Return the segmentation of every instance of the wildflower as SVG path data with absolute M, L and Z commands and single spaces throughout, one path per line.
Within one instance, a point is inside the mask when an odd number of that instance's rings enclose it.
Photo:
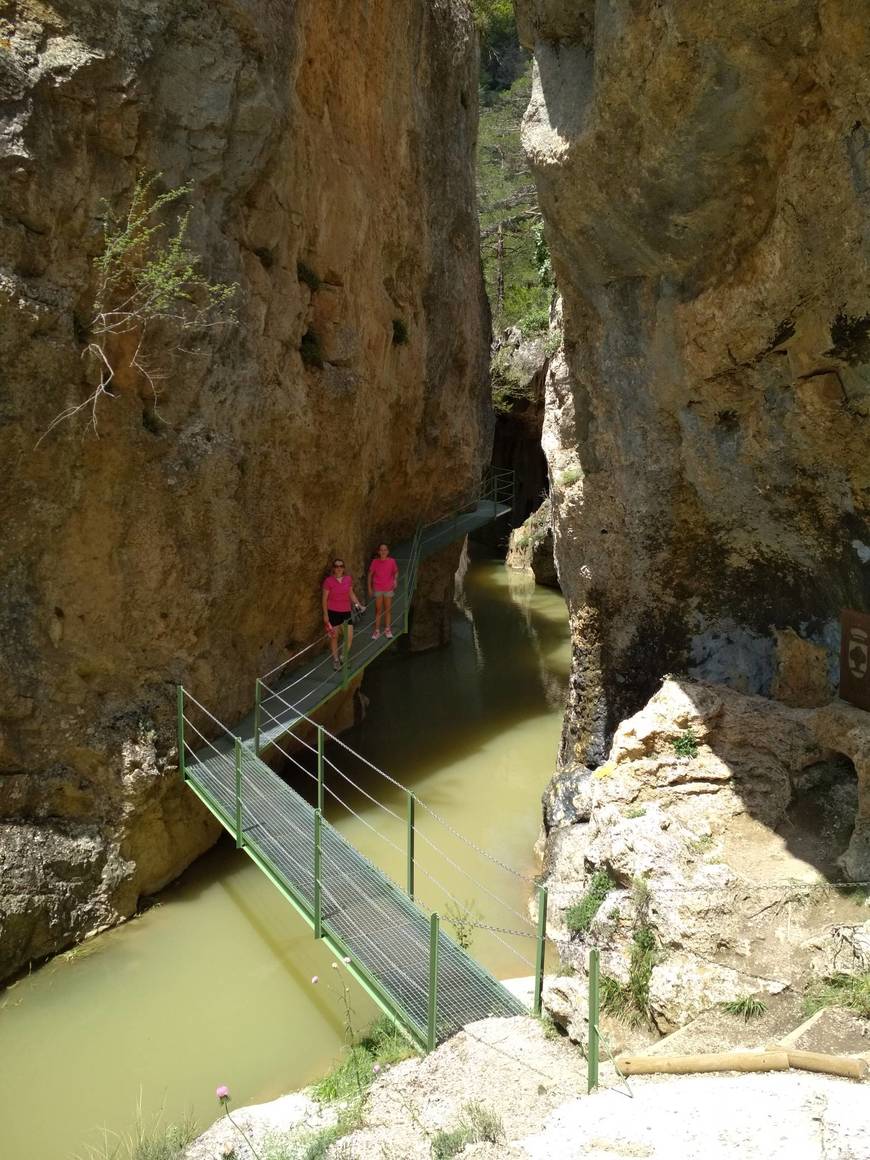
M 379 1074 L 381 1070 L 381 1066 L 379 1063 L 375 1063 L 372 1070 L 374 1074 Z
M 319 980 L 319 976 L 317 975 L 313 975 L 311 979 L 311 983 L 315 985 L 317 984 Z
M 224 1103 L 230 1099 L 230 1093 L 229 1088 L 225 1085 L 219 1085 L 216 1089 L 216 1097 L 220 1102 Z

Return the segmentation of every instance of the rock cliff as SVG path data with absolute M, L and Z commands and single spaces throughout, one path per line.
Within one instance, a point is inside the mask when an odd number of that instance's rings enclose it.
M 565 348 L 550 364 L 544 443 L 550 466 L 558 572 L 570 610 L 576 652 L 562 757 L 598 764 L 617 723 L 644 704 L 665 671 L 677 671 L 768 696 L 797 635 L 821 676 L 813 703 L 828 699 L 836 673 L 837 620 L 841 606 L 870 607 L 870 424 L 870 4 L 865 0 L 756 0 L 722 5 L 703 0 L 644 0 L 601 5 L 588 0 L 517 0 L 521 39 L 535 53 L 535 81 L 523 129 L 564 307 Z
M 227 722 L 252 703 L 252 678 L 276 662 L 287 640 L 308 640 L 318 623 L 319 581 L 330 555 L 339 550 L 358 572 L 378 539 L 403 534 L 467 493 L 483 463 L 491 432 L 486 405 L 489 324 L 480 274 L 473 171 L 477 113 L 477 43 L 465 0 L 379 0 L 368 4 L 276 3 L 272 0 L 118 0 L 109 13 L 97 0 L 0 0 L 0 335 L 4 540 L 0 572 L 0 871 L 1 976 L 133 911 L 140 895 L 158 889 L 215 839 L 214 825 L 175 779 L 173 685 L 181 681 Z M 238 325 L 205 330 L 159 352 L 158 397 L 129 364 L 97 411 L 98 434 L 85 428 L 86 412 L 40 439 L 60 412 L 88 398 L 94 382 L 84 354 L 95 293 L 94 258 L 101 252 L 103 203 L 123 214 L 140 173 L 158 174 L 161 190 L 191 183 L 190 240 L 209 279 L 238 283 Z

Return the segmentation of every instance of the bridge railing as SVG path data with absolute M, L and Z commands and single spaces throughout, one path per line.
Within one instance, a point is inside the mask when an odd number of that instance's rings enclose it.
M 270 703 L 283 702 L 287 710 L 297 714 L 297 723 L 271 745 L 307 783 L 318 808 L 335 823 L 344 818 L 356 827 L 353 841 L 379 869 L 420 906 L 451 926 L 458 944 L 478 958 L 480 937 L 487 943 L 485 957 L 517 975 L 534 977 L 533 1008 L 540 1014 L 546 935 L 547 893 L 531 876 L 517 871 L 458 830 L 429 803 L 276 693 Z M 537 912 L 533 920 L 526 907 L 531 897 Z M 272 710 L 264 708 L 264 725 Z

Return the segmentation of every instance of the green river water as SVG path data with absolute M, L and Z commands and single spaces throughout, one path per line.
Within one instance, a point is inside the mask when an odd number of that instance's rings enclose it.
M 338 998 L 329 987 L 331 955 L 252 863 L 224 840 L 139 918 L 60 957 L 0 995 L 0 1159 L 5 1160 L 68 1160 L 105 1155 L 105 1144 L 131 1132 L 137 1120 L 175 1122 L 190 1114 L 203 1129 L 217 1117 L 214 1087 L 227 1083 L 235 1105 L 264 1101 L 305 1084 L 324 1072 L 340 1053 L 345 1028 Z M 532 849 L 539 830 L 540 794 L 554 768 L 570 655 L 566 610 L 560 595 L 507 572 L 499 562 L 476 561 L 465 578 L 463 607 L 455 612 L 452 646 L 426 655 L 387 655 L 368 670 L 363 690 L 371 700 L 365 722 L 343 739 L 417 793 L 448 823 L 527 876 L 534 873 Z M 445 850 L 455 867 L 418 839 L 418 889 L 426 903 L 444 912 L 442 887 L 475 907 L 482 919 L 512 928 L 522 924 L 490 902 L 490 892 L 524 915 L 530 886 L 474 854 L 440 825 L 418 812 L 419 831 Z M 329 819 L 401 883 L 405 880 L 402 847 L 404 828 L 346 786 L 341 794 L 361 817 L 356 819 L 333 804 Z M 531 940 L 504 940 L 477 930 L 472 950 L 501 978 L 531 974 L 523 958 L 534 954 Z M 357 767 L 352 776 L 382 801 L 401 813 L 402 793 Z M 356 1023 L 362 1026 L 376 1014 L 372 1002 L 352 983 Z

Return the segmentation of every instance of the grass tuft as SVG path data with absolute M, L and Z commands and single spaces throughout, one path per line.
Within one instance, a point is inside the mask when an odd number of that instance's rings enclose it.
M 504 1128 L 500 1117 L 480 1102 L 469 1102 L 463 1106 L 457 1127 L 449 1130 L 442 1130 L 435 1133 L 431 1142 L 432 1154 L 435 1160 L 446 1160 L 460 1153 L 471 1144 L 487 1142 L 495 1144 L 503 1142 L 505 1138 Z
M 580 900 L 565 911 L 565 922 L 572 934 L 583 933 L 588 931 L 594 918 L 608 894 L 613 887 L 613 883 L 606 871 L 600 869 L 595 871 L 586 892 Z
M 865 1019 L 870 1019 L 870 971 L 855 975 L 839 973 L 813 982 L 807 989 L 804 999 L 804 1007 L 807 1014 L 811 1014 L 827 1006 L 841 1006 L 853 1011 Z
M 727 1001 L 720 1004 L 722 1010 L 732 1015 L 742 1017 L 746 1023 L 753 1019 L 759 1018 L 767 1012 L 767 1004 L 762 1000 L 752 995 L 748 995 L 735 1000 Z
M 699 740 L 692 727 L 688 727 L 679 737 L 671 739 L 671 744 L 674 751 L 677 756 L 693 758 L 698 755 Z
M 414 1055 L 415 1051 L 406 1038 L 402 1036 L 389 1019 L 384 1016 L 377 1020 L 363 1038 L 347 1050 L 345 1055 L 327 1075 L 313 1086 L 314 1097 L 321 1102 L 329 1102 L 350 1098 L 358 1095 L 372 1083 L 376 1074 L 374 1070 L 375 1065 L 388 1066 Z

